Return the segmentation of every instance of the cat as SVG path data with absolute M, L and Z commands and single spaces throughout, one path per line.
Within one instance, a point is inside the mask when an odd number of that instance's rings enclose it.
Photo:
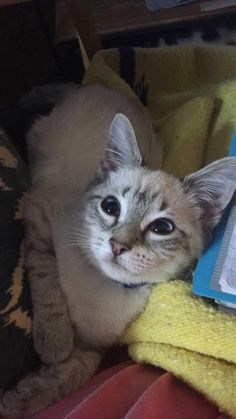
M 127 325 L 143 310 L 153 284 L 169 280 L 178 275 L 200 256 L 211 236 L 211 231 L 220 219 L 235 190 L 236 172 L 236 158 L 224 158 L 180 180 L 160 170 L 161 162 L 161 145 L 144 110 L 136 100 L 105 87 L 91 86 L 77 89 L 71 93 L 47 116 L 43 117 L 35 123 L 29 134 L 32 187 L 26 211 L 26 261 L 32 296 L 34 320 L 33 325 L 34 344 L 43 364 L 40 370 L 25 377 L 17 385 L 15 389 L 1 393 L 0 412 L 4 417 L 27 417 L 59 400 L 89 379 L 96 371 L 105 350 L 117 342 Z

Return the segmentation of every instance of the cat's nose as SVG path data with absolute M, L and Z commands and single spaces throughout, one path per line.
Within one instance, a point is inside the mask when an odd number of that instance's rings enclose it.
M 128 251 L 130 249 L 129 246 L 124 243 L 121 243 L 117 241 L 113 238 L 112 239 L 111 237 L 110 242 L 114 256 L 118 256 L 126 251 Z

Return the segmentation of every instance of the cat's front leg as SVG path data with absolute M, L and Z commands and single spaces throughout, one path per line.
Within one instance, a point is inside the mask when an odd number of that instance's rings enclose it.
M 52 364 L 63 361 L 69 357 L 73 347 L 73 331 L 67 307 L 66 299 L 62 291 L 58 278 L 58 272 L 57 263 L 52 240 L 50 220 L 52 213 L 48 198 L 37 193 L 32 193 L 27 206 L 25 219 L 26 225 L 26 238 L 25 242 L 26 264 L 30 285 L 31 291 L 33 310 L 33 337 L 35 349 L 44 364 Z
M 45 409 L 69 394 L 87 381 L 96 371 L 100 363 L 101 355 L 98 351 L 86 351 L 78 349 L 74 349 L 71 355 L 66 361 L 50 366 L 42 367 L 40 371 L 32 374 L 28 375 L 20 381 L 14 389 L 7 391 L 0 392 L 0 414 L 5 418 L 18 418 L 23 419 Z

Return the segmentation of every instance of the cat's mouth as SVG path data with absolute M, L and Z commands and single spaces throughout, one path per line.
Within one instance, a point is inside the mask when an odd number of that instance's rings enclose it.
M 110 257 L 103 260 L 102 268 L 105 273 L 111 278 L 115 280 L 123 280 L 129 276 L 130 276 L 131 272 L 129 269 L 123 266 L 121 261 L 119 261 L 119 258 L 115 258 L 110 256 Z
M 116 268 L 117 267 L 122 269 L 127 272 L 129 272 L 129 270 L 122 265 L 116 258 L 112 259 L 110 262 L 112 265 L 113 266 Z
M 115 269 L 121 269 L 127 272 L 129 272 L 129 270 L 125 267 L 123 266 L 121 260 L 120 261 L 118 257 L 116 257 L 112 256 L 114 255 L 110 255 L 104 259 L 104 261 Z

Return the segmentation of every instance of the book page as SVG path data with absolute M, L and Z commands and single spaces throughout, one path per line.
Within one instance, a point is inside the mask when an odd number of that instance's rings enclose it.
M 222 291 L 228 293 L 235 295 L 236 295 L 236 225 L 235 223 L 232 233 L 227 251 L 227 252 L 223 265 L 221 275 L 219 281 L 220 286 Z

